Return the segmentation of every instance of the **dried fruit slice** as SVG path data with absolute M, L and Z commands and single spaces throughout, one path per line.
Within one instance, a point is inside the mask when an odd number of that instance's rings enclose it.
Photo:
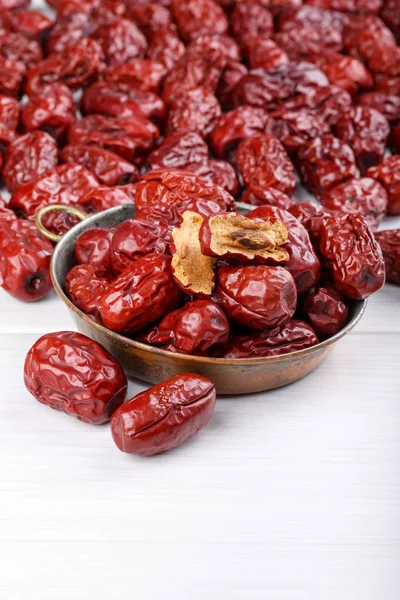
M 289 252 L 281 246 L 288 241 L 288 232 L 285 225 L 278 218 L 260 222 L 235 213 L 225 213 L 208 217 L 202 225 L 199 236 L 202 253 L 210 256 L 232 258 L 239 262 L 254 262 L 264 264 L 274 264 L 289 261 Z
M 172 231 L 171 247 L 173 276 L 178 286 L 184 291 L 189 294 L 207 296 L 211 295 L 213 291 L 215 283 L 215 277 L 213 266 L 216 259 L 202 254 L 199 238 L 200 230 L 205 219 L 199 214 L 193 211 L 185 211 L 182 216 L 182 224 Z

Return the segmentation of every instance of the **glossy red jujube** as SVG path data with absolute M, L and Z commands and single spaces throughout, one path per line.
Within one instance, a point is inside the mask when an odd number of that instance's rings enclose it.
M 396 229 L 392 230 L 386 230 L 375 233 L 375 238 L 379 244 L 382 250 L 386 268 L 386 273 L 387 281 L 395 284 L 400 285 L 400 229 Z
M 180 299 L 179 289 L 173 281 L 171 269 L 171 258 L 167 256 L 158 254 L 150 254 L 135 261 L 114 281 L 110 285 L 103 295 L 99 298 L 97 306 L 104 325 L 113 331 L 120 333 L 133 333 L 147 327 L 170 311 L 176 308 Z
M 218 356 L 228 340 L 230 328 L 227 318 L 219 306 L 208 300 L 195 300 L 188 303 L 183 307 L 166 315 L 157 326 L 153 328 L 144 335 L 137 338 L 138 341 L 173 352 L 191 355 L 204 356 L 208 355 Z
M 182 374 L 172 378 L 149 389 L 137 395 L 122 406 L 114 413 L 111 423 L 112 436 L 118 448 L 124 452 L 144 456 L 153 455 L 176 447 L 185 442 L 207 424 L 211 418 L 216 404 L 216 393 L 214 384 L 203 376 L 192 374 Z
M 281 267 L 253 266 L 245 266 L 243 267 L 222 267 L 218 269 L 218 283 L 216 287 L 216 299 L 230 320 L 241 325 L 254 329 L 274 328 L 290 321 L 296 309 L 297 299 L 297 292 L 294 280 L 290 273 L 285 269 Z
M 96 342 L 79 333 L 65 331 L 45 335 L 38 340 L 29 351 L 25 361 L 24 380 L 28 391 L 40 402 L 89 424 L 101 424 L 109 421 L 113 413 L 125 400 L 127 389 L 127 378 L 121 367 L 108 351 Z

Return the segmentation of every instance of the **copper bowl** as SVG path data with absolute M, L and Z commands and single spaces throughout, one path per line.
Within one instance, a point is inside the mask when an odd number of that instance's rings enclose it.
M 338 334 L 310 348 L 280 356 L 249 359 L 224 359 L 199 357 L 173 353 L 152 347 L 115 333 L 96 323 L 73 305 L 64 292 L 64 282 L 67 274 L 74 265 L 74 248 L 76 239 L 84 232 L 93 228 L 111 228 L 134 216 L 135 210 L 132 204 L 113 208 L 88 218 L 71 229 L 56 246 L 51 263 L 51 276 L 55 290 L 74 316 L 79 331 L 103 345 L 119 360 L 128 375 L 155 384 L 182 372 L 194 372 L 206 376 L 215 383 L 218 394 L 234 395 L 258 392 L 277 388 L 297 381 L 318 367 L 339 340 L 351 331 L 360 320 L 365 311 L 366 301 L 352 301 L 350 308 L 350 318 L 348 323 Z M 239 203 L 238 208 L 244 215 L 251 207 Z

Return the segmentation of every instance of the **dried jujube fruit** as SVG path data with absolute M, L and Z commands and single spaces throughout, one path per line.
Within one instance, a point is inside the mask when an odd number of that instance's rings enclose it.
M 151 226 L 147 228 L 145 223 L 132 219 L 119 225 L 116 229 L 112 238 L 111 245 L 111 263 L 112 271 L 116 274 L 122 273 L 129 265 L 143 256 L 153 253 L 163 254 L 167 254 L 169 244 L 153 231 Z
M 214 384 L 203 376 L 188 373 L 178 375 L 139 394 L 127 402 L 114 413 L 111 424 L 112 436 L 118 448 L 123 452 L 145 456 L 152 455 L 172 449 L 185 442 L 207 424 L 211 418 L 216 404 L 216 392 Z
M 295 283 L 291 273 L 282 267 L 256 266 L 242 266 L 238 267 L 219 267 L 218 272 L 218 283 L 216 287 L 216 299 L 230 320 L 241 325 L 254 329 L 274 328 L 290 321 L 296 309 L 297 299 L 297 292 Z
M 288 240 L 288 232 L 285 225 L 278 219 L 273 218 L 268 221 L 258 221 L 236 213 L 223 213 L 207 217 L 201 227 L 199 235 L 202 254 L 221 258 L 232 259 L 238 262 L 253 262 L 263 264 L 274 264 L 289 261 L 289 253 L 283 246 Z
M 195 300 L 189 302 L 183 307 L 166 315 L 159 324 L 146 333 L 136 339 L 141 342 L 173 352 L 201 356 L 211 355 L 218 356 L 228 340 L 230 329 L 229 323 L 224 313 L 218 305 L 208 300 Z
M 24 375 L 25 386 L 35 399 L 51 408 L 61 411 L 82 421 L 92 424 L 102 424 L 110 420 L 111 415 L 125 400 L 127 389 L 127 380 L 124 372 L 119 364 L 106 349 L 96 342 L 79 333 L 64 331 L 45 335 L 38 340 L 29 351 L 25 360 Z
M 199 237 L 200 232 L 204 219 L 200 214 L 193 211 L 185 211 L 182 215 L 182 223 L 172 231 L 171 241 L 172 269 L 175 281 L 180 288 L 188 294 L 208 296 L 212 294 L 215 283 L 215 275 L 213 267 L 216 259 L 202 253 Z
M 241 199 L 241 202 L 257 206 L 262 206 L 266 205 L 275 206 L 284 210 L 290 210 L 290 208 L 293 204 L 293 200 L 281 191 L 274 188 L 265 188 L 253 182 L 245 191 Z
M 96 321 L 101 322 L 99 316 L 97 308 L 97 301 L 101 295 L 105 292 L 108 286 L 109 282 L 107 278 L 98 276 L 98 271 L 93 264 L 89 263 L 81 265 L 77 265 L 70 270 L 65 281 L 65 290 L 68 296 L 75 306 L 88 315 L 92 316 Z
M 385 263 L 387 281 L 395 284 L 400 285 L 400 229 L 395 229 L 393 230 L 386 230 L 375 233 L 375 238 L 379 244 L 382 250 Z
M 332 272 L 335 288 L 344 295 L 356 299 L 364 299 L 379 290 L 385 284 L 385 265 L 381 249 L 363 216 L 355 214 L 347 214 L 342 216 L 331 216 L 324 219 L 321 228 L 320 252 L 325 262 L 326 267 Z
M 150 254 L 135 261 L 111 283 L 105 292 L 98 300 L 97 307 L 104 325 L 113 331 L 120 333 L 132 333 L 144 329 L 178 306 L 180 298 L 180 292 L 173 280 L 171 266 L 171 257 L 158 254 Z
M 224 354 L 224 358 L 229 359 L 236 359 L 257 358 L 273 356 L 278 356 L 302 350 L 316 345 L 319 341 L 315 331 L 305 322 L 298 320 L 292 320 L 280 327 L 273 329 L 269 329 L 245 335 L 233 335 L 229 340 Z
M 321 339 L 327 337 L 333 336 L 341 330 L 347 322 L 349 311 L 346 303 L 342 295 L 332 287 L 319 287 L 318 289 L 308 294 L 305 299 L 303 305 L 303 311 L 316 333 Z
M 96 269 L 96 274 L 108 274 L 111 269 L 111 241 L 114 233 L 113 229 L 94 228 L 87 231 L 80 235 L 76 241 L 75 246 L 75 257 L 78 264 L 84 264 L 91 263 Z

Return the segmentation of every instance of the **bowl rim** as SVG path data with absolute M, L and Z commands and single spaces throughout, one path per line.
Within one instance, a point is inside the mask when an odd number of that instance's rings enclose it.
M 65 293 L 63 287 L 59 281 L 56 272 L 57 265 L 64 245 L 77 237 L 86 230 L 100 227 L 97 221 L 106 216 L 118 215 L 122 209 L 132 205 L 120 205 L 92 215 L 74 226 L 63 236 L 54 249 L 50 266 L 50 275 L 54 289 L 60 298 L 69 309 L 87 323 L 102 333 L 118 340 L 128 346 L 147 352 L 153 353 L 158 355 L 190 362 L 194 359 L 200 363 L 222 365 L 229 365 L 233 363 L 239 365 L 273 363 L 273 362 L 296 359 L 328 348 L 346 335 L 358 324 L 365 312 L 368 299 L 352 301 L 358 303 L 356 313 L 346 326 L 333 336 L 313 346 L 297 351 L 275 356 L 248 358 L 218 358 L 176 353 L 139 342 L 107 328 L 103 325 L 96 322 L 74 305 Z

